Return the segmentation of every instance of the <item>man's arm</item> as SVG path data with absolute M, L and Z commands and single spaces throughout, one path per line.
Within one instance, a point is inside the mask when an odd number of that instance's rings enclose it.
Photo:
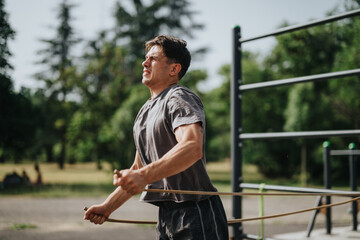
M 85 212 L 84 217 L 85 221 L 87 219 L 96 224 L 102 224 L 110 215 L 110 214 L 122 205 L 133 196 L 133 195 L 125 191 L 119 186 L 114 190 L 102 204 L 92 206 Z M 134 170 L 140 169 L 142 166 L 138 153 L 139 152 L 136 152 L 135 159 L 131 169 Z M 118 181 L 119 177 L 115 174 L 114 175 L 114 184 Z
M 137 170 L 122 170 L 121 173 L 122 176 L 117 183 L 113 183 L 121 187 L 126 191 L 132 194 L 135 194 L 141 192 L 147 184 L 152 183 L 167 177 L 172 176 L 185 170 L 191 166 L 197 161 L 202 158 L 203 136 L 203 132 L 200 123 L 193 124 L 185 125 L 178 127 L 175 131 L 175 135 L 178 142 L 175 146 L 160 159 L 146 166 Z

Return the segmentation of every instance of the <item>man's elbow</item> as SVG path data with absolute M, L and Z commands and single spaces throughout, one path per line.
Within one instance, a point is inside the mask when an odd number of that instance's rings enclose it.
M 193 149 L 193 153 L 194 159 L 198 160 L 202 158 L 203 156 L 203 148 L 202 143 L 201 143 L 194 141 L 192 144 L 193 148 L 191 149 Z

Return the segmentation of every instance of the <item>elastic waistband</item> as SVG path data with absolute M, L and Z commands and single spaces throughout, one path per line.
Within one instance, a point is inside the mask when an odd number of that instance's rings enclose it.
M 208 201 L 208 197 L 207 199 L 202 200 L 198 202 L 194 201 L 175 202 L 173 201 L 166 201 L 150 202 L 153 204 L 159 207 L 170 209 L 183 208 L 190 207 L 194 207 L 198 204 L 200 204 L 203 202 Z

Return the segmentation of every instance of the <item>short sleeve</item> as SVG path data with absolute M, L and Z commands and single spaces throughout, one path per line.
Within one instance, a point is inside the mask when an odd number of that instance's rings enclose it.
M 202 103 L 199 97 L 194 93 L 186 89 L 180 88 L 181 89 L 176 89 L 169 99 L 168 106 L 168 115 L 171 125 L 173 132 L 179 126 L 197 123 L 201 123 L 202 127 L 205 128 L 205 117 Z

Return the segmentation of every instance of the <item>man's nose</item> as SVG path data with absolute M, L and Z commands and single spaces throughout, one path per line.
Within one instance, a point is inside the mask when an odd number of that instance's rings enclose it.
M 144 67 L 148 67 L 149 66 L 149 62 L 146 58 L 142 63 L 143 68 Z

